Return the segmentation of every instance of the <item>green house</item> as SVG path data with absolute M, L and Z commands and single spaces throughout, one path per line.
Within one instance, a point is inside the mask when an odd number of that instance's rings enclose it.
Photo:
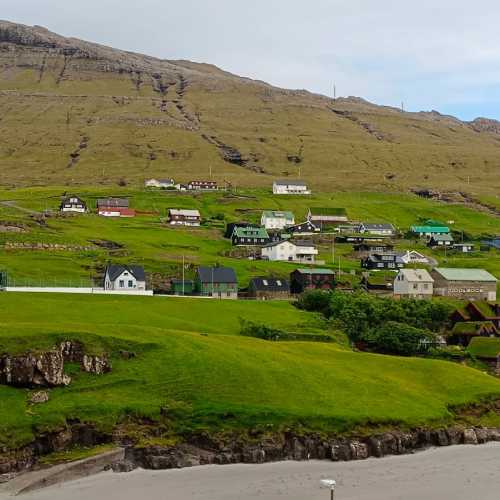
M 220 267 L 199 267 L 195 281 L 195 289 L 196 293 L 202 296 L 223 299 L 238 299 L 238 287 L 237 278 L 235 272 L 232 268 Z

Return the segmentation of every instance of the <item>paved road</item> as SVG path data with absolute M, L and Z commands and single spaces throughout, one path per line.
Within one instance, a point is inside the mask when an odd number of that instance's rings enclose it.
M 323 478 L 334 478 L 339 482 L 335 500 L 498 500 L 500 496 L 500 442 L 482 446 L 463 446 L 434 449 L 413 455 L 344 463 L 320 462 L 289 462 L 261 465 L 212 466 L 170 471 L 146 471 L 138 470 L 128 474 L 103 473 L 96 476 L 50 488 L 23 496 L 25 500 L 146 500 L 329 500 L 329 492 L 320 488 L 319 480 Z

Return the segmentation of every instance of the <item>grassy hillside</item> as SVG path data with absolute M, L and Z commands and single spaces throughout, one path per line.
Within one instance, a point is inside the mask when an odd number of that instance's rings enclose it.
M 29 441 L 36 432 L 63 424 L 66 418 L 76 418 L 97 423 L 106 430 L 131 417 L 159 419 L 160 406 L 170 408 L 172 419 L 166 432 L 171 436 L 198 429 L 223 430 L 264 425 L 270 431 L 284 425 L 291 425 L 306 430 L 345 431 L 360 426 L 383 424 L 409 426 L 450 422 L 452 415 L 448 407 L 500 395 L 500 381 L 474 370 L 447 362 L 389 357 L 345 351 L 337 345 L 301 342 L 273 343 L 239 336 L 237 317 L 259 320 L 290 330 L 320 321 L 315 316 L 297 311 L 286 303 L 240 303 L 184 299 L 88 296 L 1 294 L 0 299 L 0 351 L 45 348 L 62 339 L 81 339 L 92 352 L 109 351 L 113 357 L 113 372 L 101 377 L 80 374 L 71 369 L 74 380 L 68 388 L 52 389 L 49 403 L 32 407 L 26 405 L 27 391 L 0 386 L 0 444 L 11 446 Z M 117 354 L 121 348 L 136 352 L 137 358 L 125 361 Z
M 474 238 L 478 243 L 483 236 L 498 234 L 500 230 L 499 218 L 464 206 L 424 200 L 413 195 L 365 193 L 318 194 L 307 198 L 274 196 L 263 190 L 247 190 L 236 193 L 217 193 L 197 195 L 115 188 L 83 188 L 77 191 L 93 208 L 98 197 L 112 195 L 129 197 L 131 206 L 143 212 L 134 219 L 111 220 L 93 215 L 66 217 L 53 216 L 46 219 L 44 226 L 35 222 L 30 211 L 38 213 L 47 210 L 57 211 L 64 188 L 33 188 L 24 190 L 0 190 L 0 220 L 19 225 L 26 231 L 19 233 L 0 231 L 0 243 L 46 243 L 90 247 L 88 251 L 74 250 L 27 250 L 23 249 L 0 251 L 0 268 L 8 271 L 11 278 L 21 285 L 25 279 L 36 285 L 72 284 L 85 286 L 92 277 L 96 278 L 107 261 L 142 263 L 148 272 L 157 275 L 158 280 L 181 276 L 183 256 L 187 265 L 186 274 L 192 276 L 197 265 L 218 263 L 231 266 L 236 269 L 241 286 L 246 286 L 251 277 L 273 273 L 284 278 L 296 268 L 296 264 L 256 261 L 234 257 L 231 243 L 223 238 L 224 223 L 242 220 L 259 222 L 262 209 L 285 209 L 293 211 L 298 222 L 304 220 L 309 206 L 345 207 L 351 220 L 380 221 L 392 222 L 403 232 L 420 219 L 435 219 L 455 222 L 452 226 L 460 239 L 463 231 L 465 239 Z M 443 266 L 483 267 L 500 277 L 500 259 L 497 252 L 477 252 L 467 255 L 428 250 L 421 242 L 398 240 L 397 247 L 402 250 L 415 248 L 436 259 Z M 335 265 L 332 261 L 332 237 L 328 235 L 319 240 L 320 257 L 328 267 L 340 268 L 347 272 L 353 271 L 360 275 L 360 262 L 352 253 L 352 245 L 337 243 L 335 247 Z M 169 228 L 162 222 L 169 208 L 198 208 L 206 222 L 202 229 Z M 97 240 L 107 240 L 123 245 L 118 251 L 109 251 L 92 244 Z
M 210 66 L 176 61 L 162 61 L 57 36 L 43 29 L 0 23 L 0 135 L 0 166 L 3 184 L 14 185 L 52 184 L 85 185 L 114 184 L 122 178 L 136 186 L 152 176 L 172 176 L 181 181 L 206 177 L 211 167 L 215 179 L 238 186 L 257 187 L 269 186 L 276 177 L 303 175 L 316 190 L 404 190 L 409 187 L 424 186 L 448 190 L 461 190 L 498 200 L 499 136 L 455 119 L 434 113 L 403 113 L 396 109 L 374 105 L 355 98 L 334 100 L 304 92 L 278 89 L 263 83 L 233 76 Z

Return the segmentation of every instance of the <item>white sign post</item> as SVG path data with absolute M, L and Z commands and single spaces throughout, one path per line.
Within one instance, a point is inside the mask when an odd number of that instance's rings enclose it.
M 331 495 L 331 500 L 334 500 L 334 496 L 336 484 L 336 481 L 331 479 L 323 479 L 325 480 L 321 480 L 321 484 L 325 487 L 330 489 Z

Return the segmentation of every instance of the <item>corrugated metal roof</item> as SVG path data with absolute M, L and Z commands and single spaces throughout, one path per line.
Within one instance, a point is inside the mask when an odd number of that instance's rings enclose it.
M 263 212 L 263 216 L 267 218 L 284 218 L 287 220 L 294 220 L 294 214 L 290 211 L 270 211 L 268 210 Z
M 302 274 L 314 275 L 312 274 L 324 274 L 333 275 L 335 274 L 332 270 L 323 268 L 312 269 L 308 269 L 302 268 L 304 269 L 298 269 L 296 270 Z
M 409 282 L 417 282 L 430 283 L 435 282 L 427 270 L 423 269 L 404 269 L 400 271 L 400 274 L 403 274 Z
M 434 271 L 441 275 L 444 279 L 451 281 L 473 281 L 494 282 L 498 281 L 497 278 L 487 271 L 483 269 L 454 268 L 435 268 Z
M 450 231 L 449 227 L 443 226 L 411 226 L 411 232 L 418 233 L 428 233 L 432 234 L 449 233 Z
M 235 272 L 232 268 L 218 267 L 198 267 L 198 277 L 202 283 L 237 283 L 237 278 Z
M 287 186 L 298 186 L 307 187 L 307 186 L 306 182 L 299 180 L 278 180 L 274 181 L 275 186 L 276 185 Z

